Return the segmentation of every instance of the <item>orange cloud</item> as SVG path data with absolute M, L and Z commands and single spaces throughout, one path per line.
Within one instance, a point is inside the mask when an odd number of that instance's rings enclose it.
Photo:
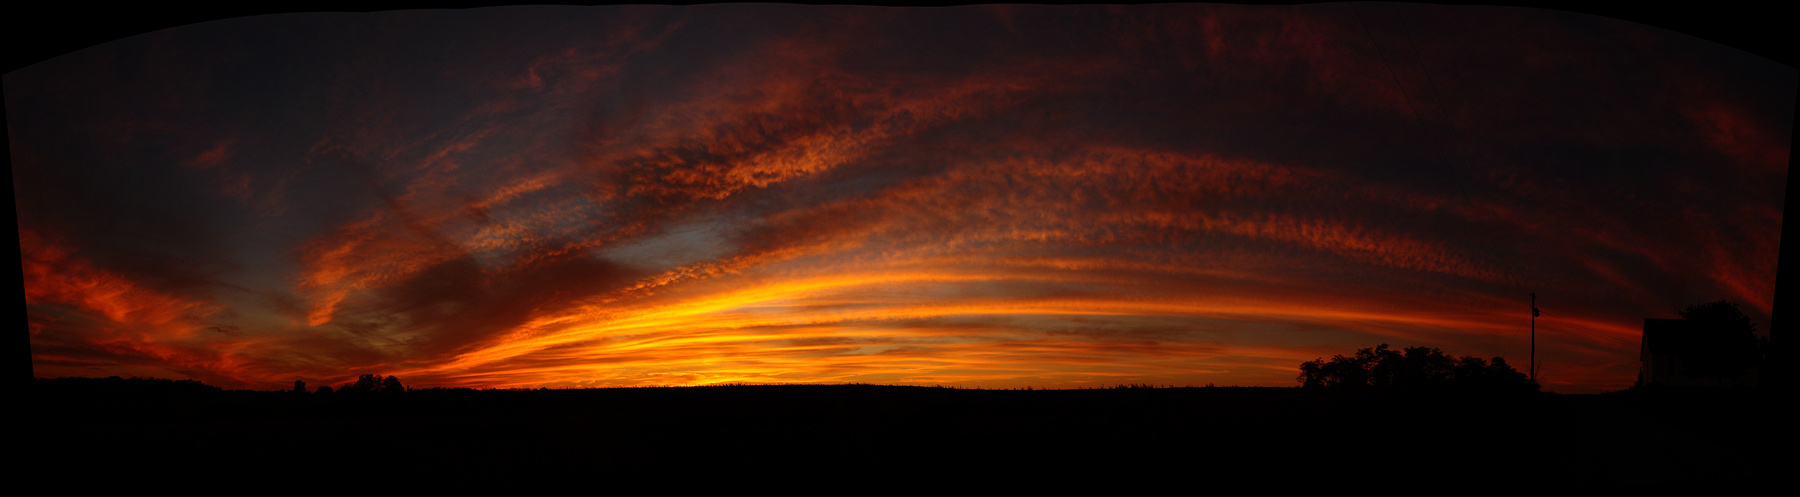
M 33 230 L 21 229 L 20 234 L 26 305 L 58 304 L 97 314 L 119 324 L 144 326 L 161 334 L 150 338 L 181 338 L 195 331 L 179 325 L 195 323 L 198 318 L 219 310 L 217 306 L 198 300 L 183 299 L 140 287 L 119 274 L 94 267 L 86 261 L 75 256 L 67 249 L 45 239 Z
M 245 353 L 262 339 L 241 335 L 232 327 L 213 320 L 226 311 L 224 305 L 202 298 L 178 296 L 145 287 L 121 274 L 98 267 L 33 229 L 20 229 L 25 301 L 32 328 L 34 370 L 42 375 L 140 374 L 146 376 L 187 376 L 222 385 L 237 387 L 257 383 L 240 378 L 259 375 L 250 371 L 256 359 Z

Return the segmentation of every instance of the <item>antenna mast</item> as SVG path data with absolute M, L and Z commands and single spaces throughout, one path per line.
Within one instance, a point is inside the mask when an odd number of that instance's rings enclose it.
M 1531 293 L 1531 313 L 1532 317 L 1531 326 L 1531 346 L 1529 370 L 1530 372 L 1530 379 L 1535 382 L 1537 369 L 1535 363 L 1535 318 L 1539 316 L 1539 309 L 1535 307 L 1535 293 Z

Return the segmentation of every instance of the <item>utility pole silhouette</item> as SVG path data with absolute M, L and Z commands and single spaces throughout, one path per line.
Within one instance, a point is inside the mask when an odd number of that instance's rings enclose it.
M 1531 313 L 1532 317 L 1531 324 L 1531 342 L 1530 363 L 1528 367 L 1530 372 L 1530 379 L 1535 383 L 1537 369 L 1535 361 L 1535 319 L 1539 316 L 1540 312 L 1535 306 L 1535 293 L 1531 293 Z

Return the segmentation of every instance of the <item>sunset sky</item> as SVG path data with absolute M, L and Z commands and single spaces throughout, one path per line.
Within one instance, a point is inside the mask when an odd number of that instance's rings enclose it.
M 1291 7 L 1206 5 L 907 8 L 724 5 L 681 7 L 538 7 L 253 16 L 174 27 L 83 49 L 4 75 L 5 103 L 34 374 L 190 378 L 233 389 L 342 384 L 364 373 L 394 374 L 413 387 L 584 387 L 737 383 L 848 383 L 1063 388 L 1126 384 L 1295 386 L 1299 363 L 1385 343 L 1505 359 L 1523 371 L 1529 354 L 1530 296 L 1538 294 L 1537 351 L 1546 390 L 1578 394 L 1626 388 L 1635 380 L 1643 318 L 1672 317 L 1688 304 L 1732 300 L 1766 333 L 1771 313 L 1799 71 L 1777 62 L 1666 29 L 1582 14 L 1525 8 L 1339 3 Z

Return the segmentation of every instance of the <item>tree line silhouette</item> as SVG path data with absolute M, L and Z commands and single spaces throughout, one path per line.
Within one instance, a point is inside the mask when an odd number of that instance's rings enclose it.
M 72 377 L 38 378 L 34 383 L 38 392 L 63 397 L 155 398 L 192 398 L 214 396 L 229 393 L 255 393 L 259 394 L 284 393 L 295 395 L 318 395 L 349 398 L 362 397 L 396 397 L 412 390 L 404 385 L 396 376 L 382 376 L 374 374 L 363 374 L 355 381 L 337 387 L 321 386 L 315 391 L 308 392 L 304 381 L 296 380 L 292 389 L 283 391 L 228 390 L 191 379 L 174 380 L 168 379 L 112 376 L 105 378 Z
M 1416 347 L 1393 349 L 1384 343 L 1372 348 L 1361 348 L 1351 356 L 1337 355 L 1330 360 L 1318 359 L 1302 363 L 1297 381 L 1305 388 L 1414 387 L 1502 389 L 1536 391 L 1541 387 L 1524 373 L 1515 370 L 1501 356 L 1486 360 L 1471 356 L 1454 357 L 1434 348 Z M 1682 356 L 1681 374 L 1694 378 L 1711 378 L 1717 386 L 1750 373 L 1767 375 L 1770 350 L 1768 337 L 1756 335 L 1754 323 L 1731 301 L 1692 304 L 1678 313 L 1686 324 L 1682 334 L 1668 338 L 1675 342 L 1668 345 Z M 1644 380 L 1640 375 L 1638 386 L 1644 387 Z
M 1329 361 L 1321 359 L 1301 363 L 1298 380 L 1303 388 L 1416 387 L 1444 387 L 1523 390 L 1536 390 L 1540 387 L 1524 374 L 1515 370 L 1502 357 L 1495 357 L 1490 361 L 1474 356 L 1453 357 L 1436 348 L 1412 347 L 1401 350 L 1392 349 L 1385 343 L 1372 348 L 1359 349 L 1353 356 L 1336 355 Z
M 105 378 L 68 377 L 51 379 L 41 378 L 34 383 L 38 392 L 78 398 L 83 397 L 134 398 L 142 399 L 206 397 L 221 393 L 224 389 L 191 379 L 175 380 L 166 379 L 110 376 Z
M 331 395 L 351 397 L 376 396 L 387 397 L 398 396 L 410 390 L 400 382 L 397 377 L 390 375 L 384 378 L 375 374 L 363 374 L 354 383 L 347 383 L 336 389 L 328 385 L 319 387 L 314 393 L 320 395 Z M 305 394 L 305 382 L 296 380 L 293 392 Z

